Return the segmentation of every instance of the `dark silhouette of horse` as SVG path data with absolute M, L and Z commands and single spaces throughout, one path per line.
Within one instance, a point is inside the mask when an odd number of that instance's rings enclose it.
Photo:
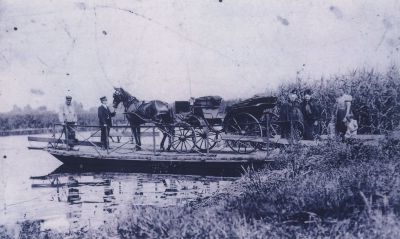
M 165 150 L 164 147 L 165 140 L 168 136 L 169 142 L 167 149 L 169 152 L 171 145 L 171 132 L 172 124 L 174 123 L 172 110 L 169 106 L 168 103 L 157 100 L 150 101 L 148 102 L 140 101 L 135 97 L 131 95 L 122 88 L 114 88 L 115 90 L 113 97 L 113 107 L 117 108 L 121 101 L 125 109 L 126 117 L 130 124 L 135 141 L 137 150 L 140 150 L 141 148 L 140 125 L 150 122 L 155 124 L 158 129 L 163 133 L 163 137 L 160 146 L 160 150 Z

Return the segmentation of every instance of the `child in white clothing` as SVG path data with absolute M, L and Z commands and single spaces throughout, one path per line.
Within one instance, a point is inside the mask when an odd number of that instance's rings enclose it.
M 345 139 L 351 138 L 356 135 L 357 135 L 358 126 L 357 119 L 356 121 L 353 117 L 353 115 L 350 115 L 346 117 L 346 122 L 345 122 L 347 129 L 344 137 L 347 138 Z

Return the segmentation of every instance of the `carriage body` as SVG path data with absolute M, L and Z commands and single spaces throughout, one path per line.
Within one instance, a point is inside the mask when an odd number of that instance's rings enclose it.
M 178 122 L 183 122 L 191 126 L 195 133 L 195 146 L 198 151 L 204 152 L 208 151 L 214 147 L 218 140 L 218 135 L 222 128 L 222 123 L 226 114 L 224 110 L 224 103 L 221 97 L 217 96 L 205 96 L 197 98 L 192 101 L 175 101 L 173 105 L 174 120 Z
M 179 121 L 182 120 L 188 122 L 192 125 L 196 125 L 192 118 L 202 119 L 206 125 L 212 130 L 215 127 L 221 126 L 226 114 L 225 109 L 225 104 L 220 96 L 204 96 L 204 97 L 195 98 L 194 102 L 186 101 L 175 101 L 173 105 L 174 118 Z
M 277 126 L 272 123 L 276 119 L 276 115 L 272 113 L 276 107 L 277 103 L 277 97 L 267 96 L 269 97 L 254 97 L 229 106 L 218 96 L 205 96 L 195 99 L 192 103 L 189 101 L 175 101 L 174 106 L 175 118 L 184 121 L 194 128 L 196 136 L 196 147 L 201 151 L 207 151 L 211 149 L 221 140 L 225 141 L 230 148 L 236 152 L 241 153 L 249 153 L 258 149 L 262 149 L 265 144 L 266 139 L 277 134 Z
M 232 150 L 238 153 L 251 153 L 258 149 L 262 149 L 269 145 L 269 138 L 275 136 L 277 128 L 273 126 L 273 120 L 277 120 L 273 112 L 277 105 L 278 98 L 271 96 L 256 96 L 240 102 L 239 102 L 229 107 L 224 121 L 222 138 Z

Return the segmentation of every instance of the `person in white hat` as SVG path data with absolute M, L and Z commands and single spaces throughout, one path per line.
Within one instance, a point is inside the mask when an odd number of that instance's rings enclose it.
M 69 94 L 68 96 L 67 94 L 65 103 L 60 107 L 59 118 L 60 122 L 64 125 L 63 133 L 65 133 L 65 139 L 69 141 L 67 143 L 71 150 L 72 148 L 73 150 L 74 144 L 77 140 L 75 136 L 75 127 L 74 127 L 77 122 L 77 115 L 74 106 L 70 103 L 72 102 L 72 98 Z

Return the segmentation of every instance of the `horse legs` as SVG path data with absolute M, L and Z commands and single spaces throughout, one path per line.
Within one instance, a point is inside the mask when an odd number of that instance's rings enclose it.
M 165 151 L 164 144 L 167 137 L 168 137 L 168 144 L 167 151 L 170 151 L 171 146 L 172 130 L 168 127 L 162 127 L 164 128 L 160 128 L 162 133 L 163 133 L 163 137 L 160 144 L 160 150 Z
M 136 129 L 137 133 L 136 131 L 138 143 L 139 148 L 141 148 L 141 134 L 140 127 L 136 127 Z
M 136 150 L 140 150 L 141 148 L 140 133 L 140 127 L 135 126 L 134 125 L 131 129 L 133 136 L 135 140 L 136 148 Z
M 161 151 L 165 151 L 164 145 L 166 137 L 166 135 L 163 131 L 163 137 L 160 143 L 160 149 Z
M 170 151 L 170 149 L 172 145 L 172 137 L 174 134 L 174 128 L 172 125 L 171 127 L 167 127 L 168 131 L 169 131 L 168 136 L 169 136 L 168 139 L 168 144 L 167 151 Z

